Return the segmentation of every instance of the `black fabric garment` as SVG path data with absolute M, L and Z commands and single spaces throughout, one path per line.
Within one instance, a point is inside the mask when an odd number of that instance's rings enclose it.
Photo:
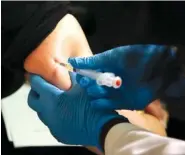
M 185 23 L 185 2 L 89 2 L 88 8 L 94 14 L 96 21 L 96 38 L 99 45 L 99 49 L 96 45 L 92 46 L 93 51 L 98 52 L 112 48 L 116 46 L 131 44 L 153 43 L 173 45 L 174 44 L 185 44 L 184 34 L 185 35 L 184 29 Z
M 167 131 L 168 136 L 174 138 L 178 139 L 185 140 L 185 131 L 184 133 L 185 129 L 185 122 L 184 120 L 180 120 L 176 118 L 170 117 L 169 119 Z
M 135 44 L 146 44 L 150 43 L 155 44 L 182 45 L 185 43 L 184 39 L 185 35 L 184 26 L 185 28 L 185 2 L 113 2 L 54 2 L 8 2 L 3 1 L 1 4 L 2 10 L 2 23 L 1 27 L 2 31 L 2 85 L 2 98 L 3 98 L 15 92 L 24 82 L 24 75 L 23 62 L 27 55 L 40 44 L 54 28 L 57 23 L 66 13 L 70 13 L 74 15 L 80 23 L 88 39 L 90 45 L 94 54 L 122 45 Z M 57 154 L 69 154 L 64 151 L 63 153 L 59 152 Z M 72 154 L 81 154 L 76 152 Z M 10 153 L 3 153 L 6 155 Z
M 80 23 L 87 37 L 93 52 L 96 53 L 104 51 L 117 46 L 131 44 L 153 43 L 175 45 L 184 44 L 184 39 L 185 33 L 184 29 L 185 25 L 185 2 L 71 2 L 2 2 L 2 66 L 3 70 L 2 75 L 2 97 L 8 96 L 20 87 L 23 82 L 23 63 L 25 58 L 33 49 L 37 47 L 42 40 L 50 33 L 58 22 L 66 13 L 70 13 L 74 15 Z M 96 30 L 94 34 L 94 30 Z
M 94 25 L 90 22 L 89 22 L 91 17 L 86 10 L 81 7 L 77 7 L 73 6 L 70 2 L 13 2 L 7 2 L 3 1 L 2 4 L 2 76 L 3 74 L 2 81 L 2 97 L 5 97 L 9 95 L 19 88 L 24 82 L 24 71 L 23 66 L 24 60 L 29 54 L 33 50 L 40 44 L 55 27 L 58 22 L 68 13 L 73 14 L 78 20 L 84 31 L 86 32 L 92 33 L 91 27 Z M 88 27 L 86 23 L 90 23 L 92 24 Z
M 2 9 L 2 23 L 1 27 L 2 31 L 2 66 L 1 70 L 2 74 L 2 98 L 6 97 L 13 93 L 20 88 L 24 81 L 24 73 L 23 64 L 24 60 L 29 54 L 29 53 L 39 45 L 55 27 L 59 20 L 61 20 L 66 13 L 70 13 L 74 15 L 82 26 L 85 32 L 92 33 L 91 26 L 87 27 L 86 24 L 88 20 L 85 15 L 88 14 L 86 10 L 81 7 L 76 7 L 70 4 L 70 2 L 19 2 L 5 2 L 5 1 L 1 3 Z M 72 155 L 76 154 L 87 155 L 93 155 L 93 153 L 84 148 L 68 147 L 34 147 L 28 148 L 14 149 L 12 143 L 8 142 L 5 128 L 4 124 L 3 119 L 1 119 L 2 131 L 2 155 L 52 155 Z M 87 17 L 91 17 L 90 15 Z
M 2 2 L 2 69 L 2 76 L 3 74 L 2 83 L 2 97 L 10 95 L 14 90 L 14 88 L 12 92 L 12 87 L 16 88 L 15 90 L 19 88 L 23 83 L 23 73 L 24 75 L 23 66 L 24 58 L 51 32 L 55 25 L 66 13 L 66 7 L 61 5 L 60 6 L 60 12 L 57 13 L 57 9 L 57 5 L 52 5 L 52 3 L 32 2 Z M 11 81 L 11 85 L 7 84 Z

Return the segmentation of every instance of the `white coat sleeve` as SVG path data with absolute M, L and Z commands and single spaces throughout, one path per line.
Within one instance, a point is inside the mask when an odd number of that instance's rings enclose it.
M 149 132 L 133 125 L 129 123 L 121 123 L 112 127 L 107 134 L 105 140 L 104 147 L 105 151 L 105 155 L 167 155 L 171 154 L 180 155 L 185 155 L 185 142 L 183 141 L 171 138 L 165 137 L 160 136 Z

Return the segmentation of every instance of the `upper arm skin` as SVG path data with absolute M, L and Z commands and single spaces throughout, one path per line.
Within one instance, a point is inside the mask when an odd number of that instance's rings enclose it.
M 71 82 L 70 77 L 67 70 L 62 66 L 59 65 L 60 62 L 67 62 L 67 61 L 69 57 L 84 56 L 90 56 L 93 54 L 92 53 L 82 29 L 75 17 L 69 14 L 66 14 L 60 21 L 56 26 L 54 30 L 48 35 L 36 49 L 32 51 L 30 55 L 26 58 L 24 63 L 24 67 L 27 72 L 37 74 L 41 76 L 49 82 L 50 82 L 54 85 L 64 90 L 68 90 L 71 86 Z

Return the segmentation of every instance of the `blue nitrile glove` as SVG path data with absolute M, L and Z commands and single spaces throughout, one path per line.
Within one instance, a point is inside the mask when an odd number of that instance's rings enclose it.
M 52 134 L 58 141 L 66 144 L 77 145 L 83 145 L 94 146 L 99 147 L 99 138 L 101 130 L 105 123 L 115 118 L 125 118 L 120 116 L 114 111 L 102 111 L 98 110 L 98 111 L 91 107 L 90 102 L 91 101 L 86 92 L 77 84 L 71 88 L 71 90 L 65 92 L 61 90 L 47 82 L 39 76 L 35 75 L 30 75 L 31 90 L 28 97 L 28 103 L 31 108 L 36 111 L 38 115 L 41 120 L 50 130 Z
M 185 97 L 185 76 L 183 75 L 182 74 L 179 78 L 179 79 L 169 86 L 169 87 L 165 92 L 166 96 L 171 97 L 178 98 Z
M 107 109 L 134 109 L 138 110 L 143 109 L 151 102 L 157 98 L 163 82 L 163 74 L 167 74 L 163 71 L 166 69 L 166 65 L 174 58 L 172 50 L 166 46 L 148 45 L 133 45 L 131 46 L 124 46 L 112 49 L 100 54 L 95 55 L 90 57 L 80 58 L 70 58 L 69 61 L 74 68 L 85 69 L 90 69 L 95 70 L 99 69 L 105 72 L 112 72 L 121 77 L 123 82 L 121 88 L 117 89 L 97 85 L 94 81 L 86 77 L 78 76 L 77 82 L 82 86 L 86 88 L 89 95 L 95 98 L 91 103 L 93 107 Z

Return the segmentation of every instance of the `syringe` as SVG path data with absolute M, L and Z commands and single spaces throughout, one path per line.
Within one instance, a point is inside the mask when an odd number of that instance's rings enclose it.
M 77 69 L 73 68 L 69 63 L 60 63 L 60 65 L 61 65 L 68 69 L 68 71 L 72 72 L 76 72 L 76 73 L 90 78 L 94 80 L 96 80 L 97 84 L 99 85 L 103 85 L 108 87 L 112 87 L 117 89 L 117 88 L 121 87 L 122 83 L 122 79 L 118 76 L 114 76 L 116 75 L 114 73 L 104 72 L 106 73 L 98 72 L 93 70 Z

